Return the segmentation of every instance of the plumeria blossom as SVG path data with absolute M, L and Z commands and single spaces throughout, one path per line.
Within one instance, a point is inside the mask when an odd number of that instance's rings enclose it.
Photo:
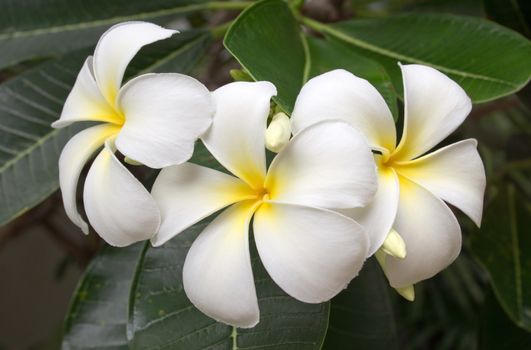
M 189 163 L 163 169 L 153 185 L 152 194 L 161 210 L 162 222 L 158 233 L 151 241 L 156 247 L 202 219 L 230 205 L 209 224 L 193 243 L 187 255 L 183 269 L 183 284 L 188 297 L 197 308 L 214 319 L 239 327 L 253 327 L 259 320 L 259 312 L 250 258 L 249 243 L 249 227 L 252 217 L 255 242 L 260 258 L 271 277 L 285 292 L 303 302 L 316 303 L 328 300 L 342 290 L 359 271 L 367 255 L 369 241 L 364 229 L 352 219 L 325 208 L 349 208 L 366 205 L 373 197 L 376 190 L 376 169 L 370 149 L 363 135 L 343 121 L 325 121 L 308 128 L 295 135 L 280 151 L 266 171 L 265 138 L 266 124 L 270 106 L 270 98 L 276 94 L 276 88 L 269 82 L 235 82 L 217 89 L 213 94 L 217 107 L 212 126 L 202 138 L 209 151 L 233 176 L 212 169 Z
M 87 234 L 88 225 L 79 213 L 76 204 L 76 189 L 81 171 L 86 163 L 99 148 L 103 147 L 90 167 L 84 187 L 84 202 L 86 214 L 90 223 L 103 239 L 113 246 L 125 246 L 137 241 L 151 238 L 158 229 L 160 222 L 160 213 L 150 194 L 134 176 L 120 162 L 115 155 L 116 149 L 133 161 L 155 168 L 183 163 L 191 157 L 195 140 L 210 126 L 214 108 L 209 91 L 195 79 L 181 74 L 147 74 L 139 76 L 121 86 L 125 70 L 129 62 L 142 46 L 170 37 L 176 32 L 150 23 L 140 22 L 129 22 L 116 25 L 103 34 L 97 45 L 93 56 L 87 58 L 65 103 L 60 119 L 51 125 L 57 129 L 79 121 L 101 122 L 76 134 L 65 146 L 59 160 L 60 183 L 65 209 L 68 217 Z
M 370 83 L 343 70 L 335 70 L 311 79 L 303 88 L 297 99 L 292 116 L 292 127 L 295 133 L 327 119 L 340 119 L 346 121 L 364 134 L 375 153 L 375 161 L 378 167 L 378 190 L 374 201 L 366 207 L 350 211 L 350 215 L 364 225 L 371 240 L 370 254 L 376 253 L 388 236 L 388 246 L 394 246 L 394 256 L 385 255 L 383 260 L 384 270 L 392 286 L 404 292 L 412 299 L 412 285 L 441 271 L 457 257 L 461 248 L 461 234 L 459 225 L 453 213 L 443 200 L 459 208 L 479 226 L 481 222 L 485 184 L 484 168 L 476 148 L 477 140 L 469 139 L 455 143 L 430 153 L 426 153 L 450 134 L 462 123 L 471 110 L 471 101 L 461 87 L 442 73 L 430 67 L 419 65 L 402 65 L 401 69 L 403 78 L 405 115 L 403 134 L 397 146 L 396 131 L 391 113 L 382 97 Z

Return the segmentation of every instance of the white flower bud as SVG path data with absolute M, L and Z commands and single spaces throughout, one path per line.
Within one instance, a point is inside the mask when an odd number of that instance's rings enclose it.
M 381 248 L 384 252 L 396 258 L 402 259 L 406 257 L 406 246 L 404 241 L 400 235 L 393 229 L 391 229 L 386 238 Z
M 267 149 L 273 152 L 277 153 L 288 143 L 291 133 L 291 127 L 290 120 L 286 114 L 281 111 L 273 116 L 272 120 L 267 129 L 265 133 L 265 144 Z
M 410 286 L 399 288 L 395 288 L 396 292 L 400 295 L 407 300 L 412 302 L 415 298 L 414 285 L 410 285 Z

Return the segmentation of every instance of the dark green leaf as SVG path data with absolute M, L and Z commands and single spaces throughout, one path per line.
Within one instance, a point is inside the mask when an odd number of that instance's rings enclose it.
M 208 7 L 204 0 L 154 0 L 150 1 L 138 0 L 93 0 L 89 1 L 79 0 L 2 0 L 0 4 L 0 46 L 0 69 L 29 58 L 63 54 L 70 51 L 95 44 L 100 35 L 112 25 L 120 22 L 134 20 L 146 20 L 156 22 L 161 24 L 176 15 Z
M 395 320 L 392 306 L 389 297 L 389 285 L 375 260 L 371 259 L 366 262 L 359 276 L 354 279 L 347 288 L 332 300 L 329 327 L 323 349 L 368 349 L 375 350 L 379 349 L 390 350 L 398 348 Z
M 136 264 L 145 244 L 138 243 L 126 248 L 116 248 L 107 246 L 93 259 L 80 282 L 72 300 L 69 312 L 65 322 L 64 336 L 62 350 L 87 349 L 128 349 L 126 334 L 127 312 L 127 302 L 132 279 Z
M 479 341 L 479 350 L 526 349 L 531 348 L 531 334 L 516 326 L 506 315 L 491 291 L 487 297 L 481 319 L 481 325 Z
M 227 49 L 249 73 L 254 80 L 268 80 L 277 86 L 278 94 L 274 99 L 287 113 L 291 112 L 298 93 L 303 83 L 307 78 L 307 71 L 309 67 L 305 67 L 307 51 L 298 26 L 288 5 L 283 0 L 265 0 L 259 2 L 242 12 L 230 28 L 225 37 L 224 44 Z
M 349 46 L 337 40 L 331 40 L 327 41 L 315 38 L 307 38 L 311 61 L 309 76 L 313 77 L 332 70 L 342 68 L 352 73 L 371 82 L 382 95 L 396 120 L 398 115 L 397 102 L 397 94 L 392 85 L 389 77 L 384 68 L 376 62 L 366 58 L 358 53 Z
M 512 185 L 506 185 L 487 209 L 481 231 L 472 237 L 471 248 L 473 252 L 490 274 L 495 293 L 503 308 L 515 323 L 531 332 L 531 235 L 529 235 L 529 227 L 531 227 L 531 208 Z
M 476 18 L 437 14 L 410 14 L 383 18 L 352 20 L 328 26 L 311 20 L 305 20 L 306 24 L 325 33 L 330 36 L 350 44 L 366 55 L 380 62 L 387 69 L 397 90 L 402 91 L 402 85 L 398 62 L 405 64 L 413 63 L 429 65 L 448 75 L 465 89 L 474 102 L 486 102 L 516 92 L 527 84 L 531 76 L 531 44 L 526 38 L 515 32 L 490 22 Z
M 501 24 L 519 32 L 527 36 L 528 38 L 531 37 L 531 2 L 527 0 L 483 0 L 485 11 L 489 18 Z
M 89 50 L 71 54 L 60 59 L 47 62 L 5 83 L 0 86 L 0 226 L 37 204 L 58 188 L 58 160 L 61 149 L 68 140 L 80 127 L 74 126 L 59 130 L 50 128 L 50 123 L 59 118 L 62 106 L 89 51 Z M 168 70 L 183 72 L 189 70 L 205 52 L 210 36 L 202 32 L 180 34 L 167 41 L 144 48 L 138 57 L 132 62 L 128 71 L 130 75 L 138 72 Z
M 219 323 L 204 315 L 193 306 L 185 295 L 182 284 L 182 268 L 186 254 L 192 242 L 200 231 L 205 227 L 206 222 L 202 222 L 185 231 L 161 247 L 147 249 L 137 269 L 134 285 L 131 294 L 129 313 L 128 336 L 132 349 L 244 349 L 248 348 L 286 350 L 320 349 L 328 326 L 329 304 L 307 304 L 299 302 L 285 294 L 270 278 L 257 257 L 256 251 L 252 249 L 252 260 L 261 316 L 260 324 L 251 329 L 239 329 Z

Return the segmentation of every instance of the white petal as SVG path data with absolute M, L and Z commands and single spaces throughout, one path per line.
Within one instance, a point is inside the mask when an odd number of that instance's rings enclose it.
M 86 180 L 84 190 L 84 203 L 87 216 L 90 223 L 98 234 L 110 245 L 121 247 L 126 246 L 138 241 L 149 239 L 156 233 L 160 223 L 160 215 L 156 204 L 149 193 L 143 186 L 117 159 L 112 148 L 112 140 L 107 140 L 104 148 L 96 158 L 89 171 Z
M 110 124 L 103 124 L 88 128 L 80 132 L 70 139 L 63 149 L 59 161 L 59 179 L 65 211 L 70 220 L 82 229 L 85 234 L 89 233 L 88 226 L 77 210 L 76 195 L 77 186 L 80 174 L 85 164 L 95 151 L 103 145 L 105 140 L 118 132 L 119 128 Z
M 379 93 L 369 82 L 354 75 L 344 70 L 338 69 L 323 74 L 309 80 L 303 87 L 297 98 L 292 116 L 292 126 L 295 133 L 312 124 L 327 119 L 342 119 L 361 131 L 367 138 L 371 146 L 387 148 L 390 152 L 394 150 L 396 143 L 396 133 L 392 115 L 384 99 Z
M 366 205 L 373 197 L 376 191 L 376 167 L 373 156 L 362 134 L 345 122 L 328 120 L 313 125 L 296 134 L 291 141 L 277 156 L 273 161 L 268 172 L 266 183 L 270 198 L 274 200 L 299 204 L 308 206 L 330 208 L 347 208 Z
M 382 245 L 393 226 L 398 207 L 399 193 L 399 184 L 398 179 L 395 173 L 392 169 L 378 170 L 378 189 L 372 202 L 364 207 L 339 211 L 352 218 L 363 226 L 367 232 L 370 242 L 369 256 L 375 253 Z
M 154 24 L 146 22 L 123 22 L 113 26 L 104 33 L 99 40 L 94 53 L 94 70 L 97 83 L 102 93 L 110 104 L 114 105 L 126 68 L 130 61 L 143 46 L 164 39 L 168 38 L 178 31 L 166 29 Z
M 476 148 L 477 140 L 469 139 L 450 145 L 410 162 L 395 165 L 396 172 L 419 184 L 439 197 L 460 209 L 470 217 L 479 228 L 481 222 L 486 179 L 484 167 Z
M 125 155 L 141 163 L 153 168 L 160 168 L 185 162 L 192 156 L 195 141 L 204 133 L 211 123 L 215 108 L 209 91 L 205 86 L 195 79 L 185 75 L 173 73 L 163 74 L 146 74 L 129 81 L 122 89 L 118 98 L 118 103 L 125 116 L 125 123 L 116 141 L 117 148 Z
M 152 195 L 160 208 L 162 221 L 158 233 L 151 241 L 155 247 L 163 244 L 177 234 L 206 217 L 229 205 L 242 200 L 257 197 L 247 184 L 237 178 L 212 169 L 189 163 L 163 169 L 158 176 L 152 188 Z
M 261 259 L 270 276 L 286 293 L 299 300 L 310 303 L 319 303 L 329 300 L 347 286 L 350 281 L 358 274 L 366 258 L 369 245 L 369 241 L 362 227 L 351 219 L 336 212 L 308 207 L 274 202 L 269 202 L 262 205 L 255 214 L 254 223 L 254 232 L 257 248 Z
M 270 98 L 276 94 L 276 88 L 270 82 L 234 82 L 218 88 L 213 94 L 217 108 L 211 128 L 202 138 L 207 148 L 221 164 L 234 174 L 255 188 L 262 187 L 266 172 L 265 153 L 265 137 L 266 123 L 270 108 Z
M 183 269 L 183 281 L 185 292 L 192 303 L 201 311 L 215 320 L 238 327 L 249 328 L 257 324 L 259 320 L 259 312 L 250 258 L 248 230 L 250 221 L 256 205 L 249 201 L 236 204 L 221 213 L 215 220 L 211 222 L 193 243 L 187 255 Z
M 105 99 L 101 93 L 94 79 L 92 57 L 88 57 L 78 75 L 75 83 L 64 104 L 60 118 L 52 124 L 53 127 L 58 128 L 67 126 L 74 122 L 81 121 L 100 121 L 121 124 L 121 119 L 113 108 Z
M 423 154 L 444 139 L 461 124 L 469 113 L 472 107 L 470 99 L 459 85 L 442 73 L 430 67 L 419 65 L 401 65 L 404 87 L 405 118 L 403 135 L 397 148 L 395 160 L 409 160 Z
M 385 271 L 392 287 L 397 288 L 406 287 L 433 276 L 445 268 L 457 258 L 461 248 L 461 233 L 459 225 L 454 215 L 445 203 L 420 186 L 404 178 L 400 178 L 400 196 L 398 212 L 394 227 L 406 243 L 407 256 L 403 259 L 386 256 Z

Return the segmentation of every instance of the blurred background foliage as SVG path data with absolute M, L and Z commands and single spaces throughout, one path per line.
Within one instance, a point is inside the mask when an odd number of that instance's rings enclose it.
M 273 41 L 261 41 L 252 29 L 259 21 L 247 23 L 239 17 L 221 44 L 228 27 L 248 2 L 206 2 L 198 0 L 97 0 L 88 2 L 80 0 L 0 0 L 0 224 L 0 349 L 154 348 L 155 339 L 182 338 L 181 325 L 167 319 L 165 307 L 184 308 L 186 299 L 178 294 L 180 261 L 198 226 L 159 252 L 141 244 L 120 251 L 105 246 L 94 233 L 86 237 L 66 219 L 57 190 L 57 161 L 61 148 L 79 126 L 56 132 L 48 126 L 58 115 L 84 58 L 89 54 L 102 31 L 116 22 L 135 19 L 148 20 L 184 30 L 183 34 L 143 49 L 128 69 L 127 77 L 149 71 L 177 71 L 191 74 L 213 89 L 232 80 L 231 75 L 273 80 L 281 92 L 275 102 L 288 112 L 303 79 L 340 66 L 370 80 L 384 96 L 400 125 L 402 105 L 392 62 L 338 37 L 330 29 L 385 47 L 393 40 L 423 49 L 422 35 L 435 43 L 433 57 L 453 63 L 453 57 L 442 57 L 440 53 L 460 48 L 468 58 L 463 67 L 480 67 L 495 76 L 507 72 L 514 81 L 510 88 L 459 80 L 478 103 L 464 124 L 446 142 L 475 137 L 487 171 L 486 209 L 481 230 L 456 210 L 463 233 L 463 251 L 457 260 L 439 275 L 416 285 L 416 302 L 408 303 L 389 288 L 376 263 L 370 260 L 360 275 L 342 294 L 320 309 L 309 310 L 287 299 L 283 308 L 326 316 L 330 307 L 330 322 L 325 339 L 319 322 L 289 337 L 315 336 L 324 339 L 324 349 L 531 349 L 531 102 L 531 88 L 527 85 L 531 68 L 530 44 L 523 37 L 531 38 L 531 2 L 527 0 L 323 0 L 289 2 L 309 21 L 297 17 L 286 6 L 270 1 L 279 10 L 263 15 L 260 33 Z M 192 312 L 186 320 L 195 327 L 214 327 L 205 345 L 198 340 L 159 346 L 178 349 L 206 348 L 215 336 L 223 341 L 231 336 L 231 329 L 221 327 Z M 505 39 L 490 27 L 483 31 L 467 18 L 458 30 L 435 23 L 449 14 L 487 19 L 521 34 Z M 147 267 L 161 264 L 170 258 L 175 264 L 165 273 L 149 273 Z M 140 168 L 131 168 L 148 185 L 156 173 Z M 213 162 L 199 146 L 193 160 L 201 164 Z M 266 296 L 281 293 L 271 284 L 258 292 Z M 253 343 L 258 341 L 245 333 L 238 335 L 239 341 Z M 457 43 L 435 40 L 451 32 Z M 299 35 L 299 22 L 304 23 L 304 40 Z M 266 325 L 263 331 L 271 335 L 275 327 Z M 143 299 L 144 293 L 157 295 L 156 299 Z M 254 274 L 264 273 L 258 262 Z M 75 293 L 68 312 L 67 307 L 71 294 Z M 256 65 L 261 54 L 268 58 Z M 248 42 L 254 40 L 256 47 L 249 48 Z M 313 64 L 305 66 L 309 54 Z M 282 313 L 271 306 L 271 314 Z M 351 19 L 351 24 L 334 24 Z M 280 44 L 271 46 L 278 36 Z M 384 32 L 395 26 L 396 32 Z

